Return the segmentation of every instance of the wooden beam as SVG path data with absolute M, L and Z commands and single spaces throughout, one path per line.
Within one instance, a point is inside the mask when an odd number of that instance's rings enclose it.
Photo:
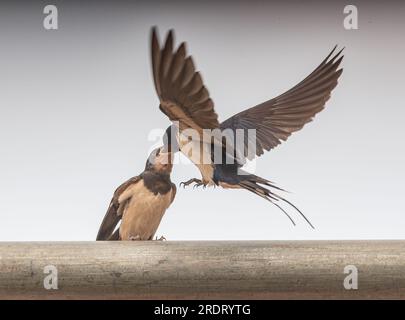
M 0 299 L 196 299 L 296 299 L 305 298 L 326 299 L 342 298 L 349 299 L 372 298 L 405 298 L 405 241 L 192 241 L 142 242 L 0 242 Z M 57 289 L 44 289 L 44 280 L 47 275 L 43 269 L 49 265 L 57 267 Z M 345 266 L 356 266 L 358 273 L 358 289 L 347 290 L 344 286 L 345 276 L 354 277 L 353 267 L 348 267 L 349 274 L 344 273 Z M 51 275 L 45 281 L 49 287 Z M 351 280 L 349 286 L 355 283 Z

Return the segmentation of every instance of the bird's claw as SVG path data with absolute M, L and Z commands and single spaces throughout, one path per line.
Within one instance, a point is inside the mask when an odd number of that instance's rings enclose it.
M 201 186 L 203 186 L 204 190 L 206 187 L 206 185 L 204 183 L 200 182 L 198 183 L 196 183 L 193 187 L 193 189 L 197 188 Z
M 134 236 L 130 236 L 129 239 L 131 241 L 140 241 L 141 239 L 139 235 L 135 236 L 134 238 Z
M 158 239 L 156 235 L 155 241 L 167 241 L 167 239 L 163 236 L 162 236 L 159 238 Z
M 193 183 L 196 183 L 197 187 L 198 186 L 203 184 L 201 180 L 194 178 L 191 179 L 185 182 L 182 182 L 178 185 L 181 187 L 182 185 L 184 189 L 187 185 L 188 186 Z

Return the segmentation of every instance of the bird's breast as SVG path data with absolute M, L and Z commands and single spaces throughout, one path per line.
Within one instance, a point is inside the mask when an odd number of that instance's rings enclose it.
M 165 212 L 171 203 L 172 196 L 172 192 L 171 190 L 165 194 L 154 194 L 144 185 L 143 180 L 131 187 L 128 191 L 132 193 L 130 200 L 126 204 L 123 214 L 120 229 L 120 236 L 122 240 L 130 240 L 131 237 L 135 238 L 139 236 L 140 240 L 148 240 L 153 237 L 158 227 Z
M 203 181 L 209 184 L 213 184 L 214 165 L 212 161 L 211 148 L 211 144 L 194 139 L 190 140 L 187 136 L 185 136 L 180 133 L 177 137 L 179 148 L 181 152 L 195 164 L 198 168 L 202 176 Z

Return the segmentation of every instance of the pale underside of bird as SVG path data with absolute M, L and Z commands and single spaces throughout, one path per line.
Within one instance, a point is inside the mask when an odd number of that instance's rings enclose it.
M 153 78 L 157 94 L 160 101 L 160 110 L 175 124 L 176 142 L 180 151 L 186 155 L 198 168 L 201 173 L 202 179 L 193 178 L 183 184 L 188 185 L 195 182 L 197 186 L 217 185 L 226 188 L 243 188 L 264 198 L 277 206 L 294 222 L 288 214 L 277 202 L 282 201 L 291 205 L 309 222 L 301 212 L 287 200 L 272 191 L 268 187 L 282 190 L 268 180 L 246 172 L 242 168 L 246 161 L 262 155 L 265 151 L 269 151 L 287 139 L 294 132 L 299 130 L 324 108 L 343 70 L 339 68 L 343 58 L 342 50 L 336 52 L 336 46 L 313 72 L 295 86 L 281 95 L 238 113 L 223 122 L 219 122 L 217 114 L 214 109 L 214 104 L 200 74 L 195 67 L 192 57 L 187 54 L 184 41 L 175 49 L 173 30 L 169 30 L 164 44 L 160 45 L 156 28 L 153 28 L 151 38 L 151 54 Z M 224 149 L 229 140 L 213 138 L 208 140 L 202 139 L 203 133 L 206 129 L 233 132 L 243 130 L 245 137 L 243 144 L 232 143 L 231 154 Z M 223 160 L 220 164 L 213 160 L 213 151 L 216 147 L 223 148 L 224 157 L 234 157 L 234 163 L 227 163 Z M 191 129 L 199 133 L 199 138 L 184 137 L 184 132 Z M 195 145 L 195 149 L 203 150 L 195 157 L 190 151 L 190 143 Z M 255 139 L 250 139 L 247 134 L 249 130 L 255 130 Z M 168 128 L 167 133 L 172 130 L 173 126 Z M 170 139 L 166 139 L 166 144 L 170 144 Z M 207 161 L 202 159 L 212 159 Z
M 148 160 L 145 171 L 125 182 L 117 188 L 110 203 L 109 207 L 100 227 L 96 240 L 152 240 L 164 214 L 174 200 L 176 193 L 176 186 L 170 181 L 171 163 L 166 163 L 166 155 L 158 154 L 154 159 L 154 163 Z

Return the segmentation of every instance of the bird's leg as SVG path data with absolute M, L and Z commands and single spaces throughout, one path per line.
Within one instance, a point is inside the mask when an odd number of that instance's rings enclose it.
M 158 239 L 156 235 L 155 241 L 166 241 L 167 239 L 163 236 L 162 236 L 159 238 Z
M 140 241 L 141 239 L 141 238 L 138 234 L 137 236 L 133 237 L 135 236 L 130 236 L 129 239 L 131 241 Z
M 187 185 L 188 186 L 193 183 L 197 183 L 195 184 L 199 185 L 203 184 L 201 180 L 196 178 L 193 178 L 185 182 L 181 182 L 180 184 L 180 188 L 183 184 L 184 189 Z

